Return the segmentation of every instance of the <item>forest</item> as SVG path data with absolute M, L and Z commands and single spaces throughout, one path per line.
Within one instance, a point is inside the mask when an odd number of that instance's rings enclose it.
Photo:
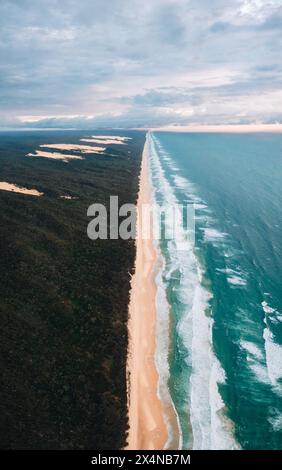
M 87 208 L 94 203 L 109 204 L 110 195 L 118 196 L 120 204 L 136 202 L 142 152 L 145 138 L 144 132 L 132 131 L 118 134 L 132 137 L 125 145 L 109 145 L 103 155 L 84 155 L 85 159 L 65 162 L 41 158 L 26 157 L 27 153 L 34 152 L 41 144 L 53 142 L 78 143 L 80 139 L 91 135 L 95 131 L 20 131 L 22 132 L 0 132 L 0 180 L 28 188 L 34 188 L 45 194 L 40 198 L 0 190 L 0 277 L 0 359 L 1 363 L 0 410 L 0 449 L 121 449 L 125 444 L 127 428 L 126 377 L 127 325 L 130 277 L 134 269 L 135 247 L 134 240 L 90 240 L 87 236 Z M 64 199 L 65 194 L 73 199 Z

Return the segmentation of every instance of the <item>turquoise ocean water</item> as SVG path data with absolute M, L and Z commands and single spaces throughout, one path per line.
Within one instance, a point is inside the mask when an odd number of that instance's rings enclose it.
M 156 357 L 160 380 L 159 392 L 162 400 L 175 409 L 178 422 L 179 447 L 186 449 L 282 449 L 282 193 L 282 134 L 206 134 L 153 132 L 148 139 L 151 181 L 155 200 L 158 204 L 195 203 L 195 247 L 189 241 L 184 249 L 172 240 L 161 240 L 158 244 L 161 265 L 157 276 L 158 294 L 157 353 Z M 171 444 L 176 431 L 171 427 Z

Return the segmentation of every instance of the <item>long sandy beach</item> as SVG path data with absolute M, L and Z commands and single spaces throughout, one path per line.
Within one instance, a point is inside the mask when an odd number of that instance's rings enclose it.
M 158 377 L 154 359 L 156 347 L 155 329 L 156 317 L 156 307 L 155 303 L 156 293 L 156 286 L 154 276 L 154 270 L 156 255 L 152 235 L 145 240 L 140 236 L 142 224 L 141 208 L 143 204 L 149 204 L 151 200 L 147 154 L 147 140 L 143 153 L 138 202 L 137 239 L 136 267 L 131 286 L 131 297 L 129 309 L 129 340 L 128 373 L 129 419 L 128 449 L 137 450 L 163 449 L 167 439 L 167 434 L 162 405 L 157 395 Z

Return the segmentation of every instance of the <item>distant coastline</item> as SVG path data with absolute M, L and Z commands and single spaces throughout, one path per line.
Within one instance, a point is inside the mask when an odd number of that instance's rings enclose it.
M 157 127 L 99 127 L 95 127 L 96 130 L 107 131 L 111 130 L 122 131 L 148 131 L 190 133 L 188 132 L 198 133 L 265 133 L 282 133 L 282 123 L 277 123 L 275 124 L 234 124 L 204 125 L 192 124 L 183 126 L 179 125 L 169 125 Z M 0 132 L 26 132 L 33 131 L 42 132 L 46 131 L 50 132 L 55 131 L 62 131 L 60 132 L 69 131 L 80 132 L 84 131 L 87 132 L 93 128 L 91 127 L 87 128 L 71 127 L 35 127 L 6 127 L 0 128 Z

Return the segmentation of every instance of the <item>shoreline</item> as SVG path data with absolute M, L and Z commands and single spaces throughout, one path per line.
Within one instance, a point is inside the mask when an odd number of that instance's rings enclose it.
M 168 438 L 168 434 L 165 422 L 163 405 L 158 397 L 158 385 L 159 379 L 155 363 L 156 343 L 156 294 L 157 290 L 154 271 L 157 257 L 152 235 L 146 240 L 139 236 L 142 226 L 141 208 L 143 204 L 149 204 L 151 200 L 151 194 L 148 170 L 147 152 L 148 142 L 146 136 L 142 159 L 137 208 L 138 213 L 137 222 L 137 229 L 136 252 L 135 271 L 131 281 L 131 287 L 128 324 L 129 340 L 127 365 L 128 385 L 128 405 L 129 427 L 126 450 L 160 450 L 164 448 Z

